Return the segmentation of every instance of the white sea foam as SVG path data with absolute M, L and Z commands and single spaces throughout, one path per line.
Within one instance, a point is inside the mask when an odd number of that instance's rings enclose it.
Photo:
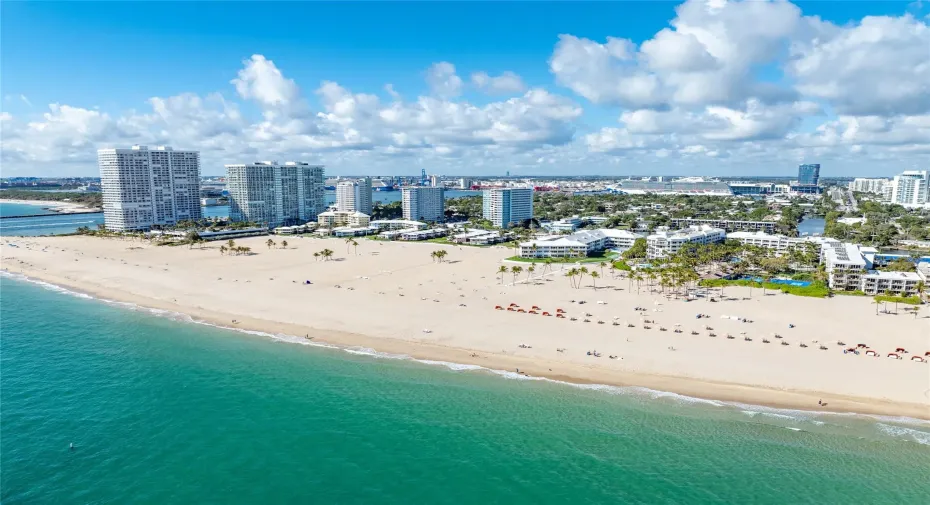
M 637 386 L 615 386 L 603 384 L 575 383 L 528 375 L 506 370 L 493 369 L 475 365 L 441 361 L 416 359 L 408 355 L 381 352 L 367 347 L 345 347 L 314 341 L 306 338 L 284 334 L 276 334 L 215 324 L 195 319 L 186 314 L 166 310 L 149 308 L 126 302 L 120 302 L 95 297 L 23 275 L 0 271 L 0 275 L 29 282 L 56 292 L 84 299 L 94 299 L 109 304 L 154 315 L 226 330 L 230 330 L 283 342 L 330 349 L 337 349 L 347 353 L 379 359 L 408 360 L 431 366 L 439 366 L 456 371 L 478 371 L 491 373 L 500 377 L 513 380 L 542 381 L 583 390 L 592 390 L 610 394 L 636 396 L 685 404 L 733 408 L 750 417 L 760 416 L 784 421 L 807 422 L 822 426 L 826 423 L 816 418 L 824 416 L 866 418 L 877 421 L 876 426 L 885 435 L 907 439 L 925 445 L 930 445 L 930 433 L 902 426 L 901 424 L 930 428 L 930 421 L 902 416 L 883 416 L 864 414 L 798 410 L 722 401 L 701 398 Z M 798 428 L 786 427 L 795 431 L 802 431 Z
M 451 362 L 418 359 L 414 361 L 424 364 L 434 366 L 442 366 L 454 371 L 466 371 L 483 370 L 486 368 L 478 365 L 463 364 Z
M 887 424 L 879 422 L 875 425 L 881 433 L 891 436 L 918 443 L 924 445 L 930 445 L 930 432 L 923 431 L 901 426 Z

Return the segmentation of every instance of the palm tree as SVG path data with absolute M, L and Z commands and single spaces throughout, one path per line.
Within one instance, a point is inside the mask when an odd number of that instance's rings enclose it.
M 328 249 L 324 249 L 321 253 L 324 258 L 328 261 L 333 256 L 334 252 L 331 250 L 327 248 Z
M 351 238 L 346 238 L 345 241 L 347 248 L 347 254 L 349 253 L 349 249 L 353 241 L 354 240 L 350 237 Z
M 226 246 L 222 245 L 221 245 L 219 249 L 221 255 L 226 255 L 224 254 L 228 251 L 227 250 Z
M 227 245 L 230 250 L 231 250 L 235 247 L 235 243 L 234 240 L 231 239 L 227 241 Z
M 916 285 L 917 295 L 920 300 L 924 299 L 923 298 L 923 294 L 926 288 L 926 285 L 924 281 L 918 281 Z
M 266 242 L 266 246 L 267 246 L 269 250 L 271 247 L 275 245 L 275 241 L 269 238 Z
M 189 245 L 190 250 L 194 244 L 202 240 L 199 234 L 196 230 L 191 230 L 186 233 L 185 237 Z
M 551 270 L 553 261 L 551 258 L 547 258 L 544 262 L 544 266 L 545 266 L 543 274 L 544 273 L 545 275 L 546 270 Z
M 351 243 L 352 247 L 353 245 L 353 250 L 356 256 L 357 254 L 357 248 L 359 244 L 356 240 L 353 239 Z
M 527 281 L 528 283 L 530 279 L 535 270 L 535 263 L 531 264 L 527 269 Z
M 600 277 L 599 273 L 595 271 L 590 273 L 592 280 L 594 290 L 596 291 L 597 287 L 596 286 L 596 279 Z
M 321 256 L 319 252 L 315 252 L 314 251 L 313 256 L 317 262 L 318 261 L 319 261 L 320 256 Z
M 598 266 L 599 266 L 601 276 L 603 276 L 603 271 L 604 269 L 607 265 L 607 263 L 603 261 L 601 261 Z
M 579 277 L 578 287 L 580 288 L 582 284 L 584 275 L 589 274 L 587 267 L 582 266 L 582 267 L 578 269 L 578 273 Z
M 439 250 L 437 251 L 436 252 L 436 256 L 440 263 L 444 261 L 444 259 L 447 255 L 447 251 L 445 250 Z
M 282 244 L 282 248 L 286 249 L 288 246 L 288 242 L 285 240 L 283 240 L 281 246 Z
M 431 259 L 434 263 L 435 262 L 437 258 L 437 251 L 433 251 L 430 253 Z
M 514 286 L 516 284 L 516 280 L 519 274 L 522 273 L 523 269 L 521 266 L 514 266 L 511 268 L 511 272 L 513 276 L 513 282 Z
M 574 278 L 577 274 L 577 270 L 576 268 L 572 268 L 567 271 L 564 275 L 569 278 L 571 287 L 575 287 Z
M 503 275 L 509 271 L 508 267 L 503 265 L 501 265 L 498 270 L 498 274 L 500 274 L 501 278 L 501 284 L 503 284 Z

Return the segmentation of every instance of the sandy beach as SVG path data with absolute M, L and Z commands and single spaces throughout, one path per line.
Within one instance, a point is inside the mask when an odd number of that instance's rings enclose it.
M 533 278 L 496 274 L 503 259 L 513 254 L 511 249 L 360 240 L 356 250 L 341 240 L 288 237 L 289 248 L 266 248 L 267 236 L 235 241 L 252 249 L 253 255 L 221 255 L 218 242 L 198 247 L 158 247 L 137 241 L 71 236 L 67 237 L 7 237 L 0 240 L 3 270 L 56 284 L 102 298 L 179 312 L 222 326 L 310 337 L 340 346 L 359 346 L 426 359 L 471 364 L 573 382 L 645 387 L 703 398 L 800 409 L 930 418 L 930 365 L 909 359 L 930 350 L 930 313 L 925 306 L 916 318 L 899 307 L 898 314 L 876 314 L 876 307 L 868 297 L 803 298 L 740 288 L 725 288 L 725 302 L 677 300 L 615 278 L 605 269 L 595 291 L 588 276 L 580 289 L 572 288 L 558 265 L 544 275 L 539 263 Z M 862 343 L 881 356 L 843 354 L 843 349 Z M 327 247 L 336 253 L 331 261 L 314 260 L 313 253 Z M 527 311 L 538 305 L 538 315 L 496 309 L 514 304 Z M 440 248 L 449 251 L 444 263 L 433 261 L 429 253 Z M 900 346 L 909 351 L 899 360 L 884 357 Z M 558 308 L 565 310 L 566 318 L 554 317 Z
M 47 209 L 60 214 L 67 214 L 88 213 L 101 212 L 103 209 L 88 207 L 79 203 L 59 201 L 33 200 L 7 199 L 0 199 L 0 202 L 15 204 L 19 204 L 37 206 Z

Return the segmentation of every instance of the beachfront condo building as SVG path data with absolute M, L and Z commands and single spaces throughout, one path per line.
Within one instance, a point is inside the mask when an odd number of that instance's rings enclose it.
M 862 277 L 868 270 L 868 264 L 863 254 L 858 246 L 854 244 L 832 241 L 828 241 L 823 244 L 822 256 L 828 279 L 829 287 L 835 290 L 860 290 Z
M 643 238 L 643 235 L 624 230 L 612 229 L 600 229 L 596 230 L 586 230 L 567 235 L 551 236 L 520 243 L 519 248 L 520 256 L 524 258 L 550 258 L 583 257 L 606 250 L 622 252 L 632 247 L 636 239 Z
M 316 221 L 319 214 L 325 209 L 324 190 L 324 167 L 301 162 L 287 162 L 282 165 L 275 161 L 263 161 L 253 163 L 226 165 L 231 221 L 252 222 L 271 228 L 303 224 L 309 221 Z
M 342 227 L 361 228 L 370 226 L 370 216 L 361 212 L 353 211 L 345 211 L 338 210 L 322 212 L 318 216 L 318 226 L 328 228 Z
M 879 295 L 887 293 L 891 293 L 895 295 L 908 296 L 914 295 L 918 293 L 917 287 L 919 282 L 921 282 L 921 278 L 917 273 L 911 272 L 885 271 L 872 271 L 862 276 L 861 285 L 861 290 L 869 295 Z
M 171 226 L 181 221 L 201 219 L 200 192 L 200 156 L 198 151 L 176 151 L 167 146 L 160 146 L 150 149 L 146 146 L 136 145 L 129 149 L 98 149 L 98 162 L 100 171 L 105 225 L 107 229 L 120 232 L 138 230 L 148 230 L 154 227 Z
M 402 205 L 403 219 L 408 220 L 434 222 L 441 222 L 444 218 L 444 187 L 418 186 L 402 187 Z
M 336 206 L 338 211 L 355 212 L 359 212 L 367 215 L 371 215 L 372 209 L 372 183 L 370 178 L 366 177 L 358 180 L 350 181 L 341 181 L 336 186 Z
M 707 225 L 700 225 L 673 231 L 660 231 L 646 237 L 648 258 L 664 258 L 675 254 L 684 247 L 690 244 L 707 244 L 723 242 L 726 238 L 725 230 Z
M 925 170 L 921 171 L 914 170 L 912 171 L 906 171 L 901 174 L 894 177 L 892 182 L 891 203 L 906 205 L 922 205 L 930 202 L 930 172 Z
M 519 225 L 533 218 L 533 188 L 491 188 L 483 191 L 483 217 L 497 227 L 502 228 L 508 228 L 513 225 Z

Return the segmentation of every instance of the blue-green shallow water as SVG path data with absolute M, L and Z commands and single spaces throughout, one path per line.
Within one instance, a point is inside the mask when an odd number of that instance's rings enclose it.
M 0 432 L 3 503 L 229 504 L 304 503 L 370 504 L 375 503 L 756 503 L 760 504 L 841 503 L 897 504 L 926 502 L 930 488 L 930 452 L 928 426 L 845 416 L 785 416 L 761 409 L 750 415 L 738 407 L 584 389 L 548 382 L 513 380 L 482 371 L 459 371 L 402 360 L 378 359 L 337 350 L 302 346 L 176 320 L 61 293 L 5 276 L 0 279 L 0 365 L 2 369 Z

